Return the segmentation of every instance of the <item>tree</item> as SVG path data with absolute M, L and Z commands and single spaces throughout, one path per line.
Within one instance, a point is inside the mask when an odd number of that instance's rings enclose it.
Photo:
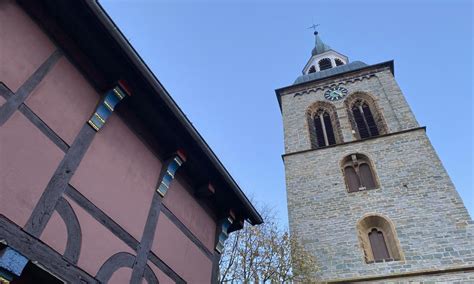
M 220 261 L 220 265 L 219 283 L 273 283 L 277 282 L 282 283 L 315 283 L 314 276 L 318 269 L 314 257 L 308 253 L 295 235 L 290 235 L 286 229 L 281 229 L 275 221 L 275 217 L 269 210 L 262 210 L 265 223 L 257 226 L 252 226 L 246 225 L 242 230 L 231 233 L 226 242 Z

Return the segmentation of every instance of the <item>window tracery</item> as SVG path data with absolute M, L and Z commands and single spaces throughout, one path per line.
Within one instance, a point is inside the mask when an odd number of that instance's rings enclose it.
M 318 147 L 322 147 L 332 145 L 336 143 L 333 126 L 332 125 L 330 115 L 328 111 L 323 108 L 319 108 L 315 114 L 314 118 L 314 122 L 316 134 L 317 143 Z
M 353 116 L 359 132 L 360 138 L 366 138 L 379 135 L 379 131 L 376 124 L 371 110 L 368 103 L 362 99 L 358 99 L 352 104 L 352 109 Z
M 317 102 L 309 108 L 307 112 L 309 132 L 310 140 L 312 148 L 319 148 L 328 146 L 336 144 L 341 142 L 341 133 L 338 120 L 336 111 L 334 105 L 324 102 Z
M 374 100 L 371 96 L 365 93 L 357 92 L 350 95 L 345 102 L 347 108 L 348 116 L 357 137 L 359 139 L 374 137 L 386 133 L 386 127 L 381 114 L 378 109 Z
M 394 225 L 388 218 L 377 214 L 371 214 L 363 218 L 358 222 L 357 227 L 359 240 L 364 253 L 364 256 L 366 263 L 380 262 L 385 261 L 393 261 L 402 260 L 403 256 Z
M 369 240 L 374 260 L 375 262 L 390 259 L 390 257 L 384 236 L 383 231 L 377 228 L 372 228 L 368 235 Z
M 348 192 L 355 192 L 363 190 L 374 189 L 378 187 L 376 181 L 375 174 L 370 161 L 365 155 L 359 154 L 352 154 L 344 158 L 342 165 L 343 172 L 346 185 Z

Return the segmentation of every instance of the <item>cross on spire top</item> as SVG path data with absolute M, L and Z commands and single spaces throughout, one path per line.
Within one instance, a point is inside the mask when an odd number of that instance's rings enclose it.
M 318 33 L 316 29 L 320 24 L 314 24 L 313 22 L 313 25 L 307 28 L 309 29 L 313 29 L 314 31 L 315 36 L 317 33 Z

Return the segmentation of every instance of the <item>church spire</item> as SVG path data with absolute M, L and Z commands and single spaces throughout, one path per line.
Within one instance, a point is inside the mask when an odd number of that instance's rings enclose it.
M 349 62 L 348 57 L 338 52 L 333 50 L 330 46 L 324 43 L 320 37 L 318 31 L 316 30 L 317 24 L 310 27 L 314 29 L 315 43 L 314 47 L 312 51 L 311 57 L 308 62 L 305 66 L 303 70 L 303 75 L 307 75 L 313 73 L 315 73 L 350 63 Z
M 315 39 L 315 45 L 312 51 L 312 56 L 317 55 L 325 52 L 330 50 L 331 48 L 322 41 L 318 33 L 318 31 L 314 31 Z

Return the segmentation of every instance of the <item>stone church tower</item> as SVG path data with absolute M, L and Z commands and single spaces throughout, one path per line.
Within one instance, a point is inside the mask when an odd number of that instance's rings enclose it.
M 276 90 L 283 118 L 285 146 L 284 163 L 285 167 L 290 230 L 301 238 L 304 245 L 316 258 L 320 270 L 314 277 L 325 282 L 365 282 L 454 281 L 474 283 L 474 224 L 426 134 L 426 128 L 418 124 L 395 79 L 393 61 L 369 65 L 359 61 L 350 62 L 347 57 L 325 45 L 315 31 L 316 42 L 311 57 L 298 78 L 292 85 Z

